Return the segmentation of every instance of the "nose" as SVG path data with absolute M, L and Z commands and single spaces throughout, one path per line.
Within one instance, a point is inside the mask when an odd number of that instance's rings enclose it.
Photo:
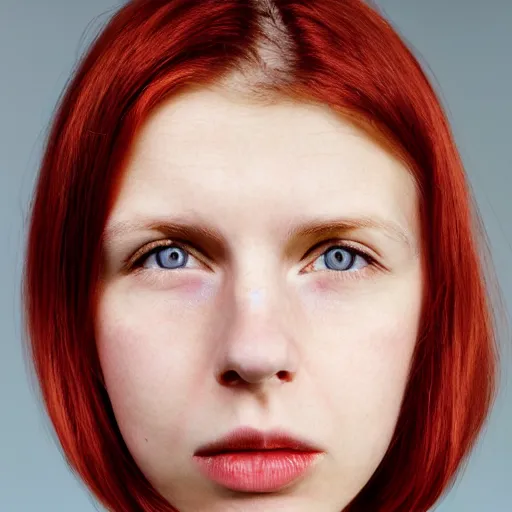
M 236 308 L 231 325 L 226 325 L 222 346 L 222 353 L 217 371 L 217 380 L 223 385 L 231 386 L 248 384 L 259 385 L 272 382 L 279 383 L 292 381 L 297 371 L 297 363 L 298 359 L 295 345 L 291 334 L 286 326 L 290 326 L 284 305 L 280 305 L 261 289 L 249 291 L 243 308 Z

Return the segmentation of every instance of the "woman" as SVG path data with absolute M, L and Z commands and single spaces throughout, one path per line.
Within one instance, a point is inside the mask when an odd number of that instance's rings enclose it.
M 69 463 L 105 507 L 114 511 L 427 511 L 451 484 L 485 423 L 496 391 L 496 326 L 477 238 L 482 232 L 460 158 L 440 103 L 415 58 L 378 12 L 360 1 L 137 0 L 127 3 L 108 24 L 81 63 L 56 113 L 37 183 L 27 250 L 25 292 L 28 337 L 45 404 Z

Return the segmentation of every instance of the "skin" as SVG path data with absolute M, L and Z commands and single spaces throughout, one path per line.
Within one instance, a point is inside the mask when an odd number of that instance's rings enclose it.
M 147 121 L 134 144 L 119 194 L 105 229 L 103 281 L 96 321 L 98 350 L 106 385 L 120 430 L 133 457 L 152 485 L 180 512 L 248 512 L 276 510 L 283 512 L 340 512 L 363 487 L 384 457 L 396 424 L 419 327 L 423 279 L 419 251 L 420 229 L 417 191 L 408 169 L 369 137 L 326 107 L 286 102 L 270 106 L 252 105 L 213 88 L 185 93 L 161 105 Z M 242 425 L 263 429 L 283 428 L 320 446 L 325 453 L 303 478 L 278 492 L 256 494 L 231 491 L 203 477 L 192 457 L 195 450 Z M 382 219 L 397 224 L 409 243 L 377 227 L 292 237 L 288 231 L 309 220 L 330 221 L 363 216 Z M 200 237 L 193 241 L 151 228 L 119 229 L 120 223 L 178 220 L 206 224 L 219 234 L 216 243 Z M 140 258 L 135 269 L 126 270 L 122 263 L 140 250 L 148 251 L 152 242 L 162 243 L 159 255 L 177 257 L 165 266 L 152 255 Z M 170 252 L 166 247 L 177 239 L 186 244 Z M 336 253 L 346 259 L 337 263 Z

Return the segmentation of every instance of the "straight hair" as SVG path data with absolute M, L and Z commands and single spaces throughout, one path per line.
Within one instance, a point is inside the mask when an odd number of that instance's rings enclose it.
M 103 230 L 119 190 L 120 181 L 133 142 L 143 123 L 163 101 L 194 88 L 222 87 L 262 106 L 286 100 L 326 105 L 361 128 L 405 163 L 416 184 L 420 200 L 425 285 L 421 322 L 407 386 L 392 441 L 376 472 L 344 511 L 349 512 L 427 512 L 453 482 L 483 428 L 495 397 L 498 372 L 497 313 L 504 310 L 482 223 L 443 108 L 416 57 L 376 7 L 359 0 L 133 0 L 117 10 L 77 65 L 55 112 L 47 138 L 31 206 L 23 288 L 26 346 L 43 402 L 69 466 L 108 510 L 166 512 L 176 510 L 148 482 L 124 444 L 105 388 L 95 342 L 95 321 L 101 265 Z

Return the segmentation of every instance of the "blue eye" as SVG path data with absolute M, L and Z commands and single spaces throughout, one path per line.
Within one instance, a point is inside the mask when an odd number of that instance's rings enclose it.
M 375 260 L 365 252 L 357 249 L 346 243 L 340 243 L 336 244 L 330 244 L 313 262 L 306 266 L 306 269 L 331 271 L 334 275 L 339 277 L 346 276 L 352 278 L 364 274 L 375 267 Z M 146 269 L 178 270 L 184 268 L 189 264 L 188 268 L 203 268 L 203 265 L 184 247 L 176 243 L 164 245 L 160 242 L 145 253 L 134 266 Z M 190 263 L 197 261 L 194 266 L 190 267 Z M 371 267 L 369 270 L 363 267 Z M 361 260 L 363 268 L 361 270 Z
M 319 259 L 321 258 L 328 270 L 339 271 L 347 271 L 353 266 L 358 259 L 370 259 L 369 257 L 351 247 L 340 245 L 330 247 L 320 255 Z
M 149 263 L 155 262 L 158 268 L 171 270 L 179 268 L 186 265 L 189 259 L 189 253 L 181 247 L 174 245 L 170 246 L 158 247 L 149 253 L 144 259 L 143 266 L 147 268 Z M 149 265 L 150 268 L 155 265 Z

